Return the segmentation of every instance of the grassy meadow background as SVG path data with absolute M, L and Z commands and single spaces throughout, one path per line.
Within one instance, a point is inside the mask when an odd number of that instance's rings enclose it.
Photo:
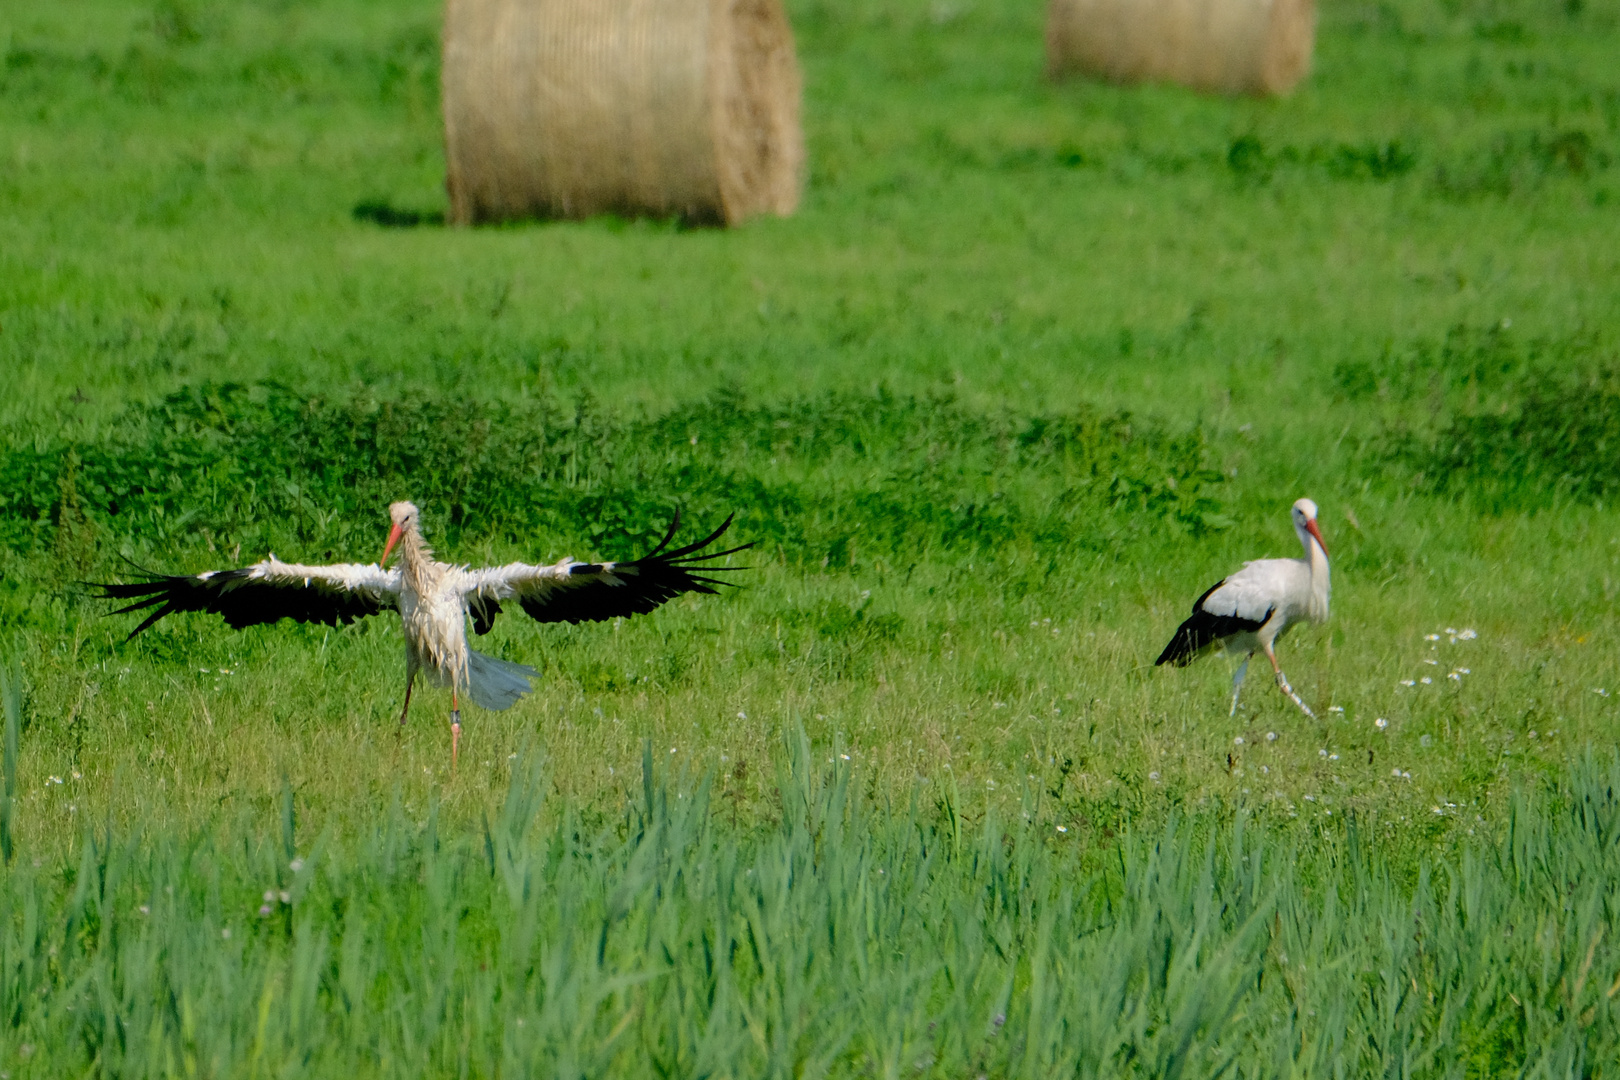
M 1616 726 L 1620 671 L 1620 8 L 1610 1 L 1322 3 L 1315 71 L 1293 96 L 1273 102 L 1043 80 L 1038 2 L 790 2 L 804 71 L 809 173 L 800 213 L 727 231 L 620 218 L 444 229 L 435 3 L 267 2 L 14 4 L 0 11 L 0 639 L 12 736 L 0 816 L 0 1072 L 7 1075 L 1364 1076 L 1611 1076 L 1620 1057 Z M 633 555 L 680 509 L 694 530 L 736 511 L 747 587 L 611 625 L 542 628 L 508 613 L 482 647 L 545 672 L 537 693 L 507 714 L 468 711 L 460 770 L 450 775 L 445 694 L 420 694 L 402 732 L 399 626 L 225 628 L 205 617 L 169 618 L 136 641 L 77 585 L 144 565 L 191 572 L 260 558 L 375 560 L 395 498 L 417 500 L 440 556 L 462 561 Z M 1297 553 L 1286 509 L 1301 494 L 1319 502 L 1336 580 L 1332 621 L 1285 638 L 1279 656 L 1318 720 L 1303 717 L 1257 673 L 1232 719 L 1224 661 L 1169 672 L 1150 665 L 1196 594 L 1245 558 Z

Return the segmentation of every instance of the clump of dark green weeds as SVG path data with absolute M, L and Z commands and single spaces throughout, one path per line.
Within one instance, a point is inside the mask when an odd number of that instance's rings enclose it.
M 528 543 L 537 535 L 586 544 L 652 540 L 679 509 L 702 524 L 741 510 L 748 535 L 790 562 L 846 565 L 856 553 L 1109 545 L 1143 518 L 1197 532 L 1221 526 L 1221 473 L 1212 468 L 1201 430 L 1172 431 L 1126 414 L 1085 409 L 1047 415 L 976 411 L 951 398 L 834 392 L 767 405 L 725 392 L 659 415 L 623 416 L 586 397 L 568 406 L 549 400 L 490 403 L 312 397 L 276 384 L 194 386 L 126 412 L 95 441 L 27 443 L 0 453 L 0 543 L 25 552 L 54 543 L 59 560 L 81 567 L 93 558 L 86 545 L 145 551 L 196 544 L 255 554 L 272 546 L 311 557 L 370 549 L 385 503 L 408 497 L 423 506 L 437 538 L 453 544 L 466 537 Z

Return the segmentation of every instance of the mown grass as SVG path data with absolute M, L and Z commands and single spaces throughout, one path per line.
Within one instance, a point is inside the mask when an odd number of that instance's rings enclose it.
M 2 1069 L 14 1074 L 199 1072 L 960 1075 L 1605 1075 L 1614 1053 L 1610 881 L 1620 547 L 1614 496 L 1619 14 L 1610 3 L 1325 5 L 1316 74 L 1289 100 L 1261 102 L 1040 80 L 1038 4 L 805 3 L 792 6 L 806 71 L 811 173 L 801 214 L 725 232 L 621 220 L 442 229 L 433 4 L 37 5 L 0 12 L 0 645 L 19 659 L 7 711 Z M 130 644 L 77 584 L 141 564 L 192 571 L 261 557 L 374 560 L 397 497 L 416 498 L 441 555 L 466 562 L 630 554 L 681 508 L 694 529 L 736 509 L 738 538 L 758 541 L 739 589 L 610 626 L 538 627 L 508 614 L 486 645 L 546 673 L 535 695 L 507 714 L 469 714 L 460 774 L 449 776 L 443 700 L 429 693 L 401 733 L 398 627 L 223 629 L 205 618 L 171 618 Z M 1294 553 L 1285 507 L 1303 493 L 1322 504 L 1337 586 L 1331 623 L 1284 639 L 1284 665 L 1319 715 L 1309 722 L 1259 678 L 1228 720 L 1224 663 L 1157 671 L 1149 664 L 1196 594 L 1245 558 Z M 542 746 L 548 796 L 528 769 Z

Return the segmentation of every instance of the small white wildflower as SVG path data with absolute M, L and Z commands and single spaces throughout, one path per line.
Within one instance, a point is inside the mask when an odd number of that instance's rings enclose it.
M 1311 794 L 1306 794 L 1304 797 L 1305 801 L 1311 802 L 1315 802 L 1315 796 Z
M 294 858 L 289 864 L 289 869 L 295 873 L 301 872 L 304 867 L 304 861 L 300 858 Z
M 1444 810 L 1438 806 L 1432 806 L 1431 809 L 1432 813 L 1438 816 L 1443 816 Z
M 1470 628 L 1461 630 L 1457 635 L 1460 640 L 1472 640 L 1478 637 L 1477 631 Z
M 1598 695 L 1604 697 L 1609 697 L 1609 691 L 1605 688 L 1597 688 L 1593 691 Z
M 288 891 L 283 890 L 278 893 L 278 898 L 282 904 L 290 904 L 290 895 Z
M 736 715 L 737 719 L 747 720 L 747 715 L 744 710 L 739 710 Z
M 138 910 L 143 915 L 150 915 L 150 907 L 144 904 L 139 906 Z
M 1401 775 L 1404 780 L 1411 780 L 1411 775 L 1410 771 L 1403 771 Z
M 1538 733 L 1533 729 L 1528 732 L 1528 737 L 1531 739 L 1538 739 Z
M 200 673 L 210 673 L 210 669 L 206 668 L 199 668 Z
M 677 747 L 671 747 L 669 751 L 670 754 L 673 755 L 677 753 Z
M 1423 662 L 1428 665 L 1434 666 L 1438 666 L 1438 661 L 1435 659 L 1425 659 Z
M 1391 776 L 1398 779 L 1401 775 L 1401 770 L 1398 768 L 1393 768 L 1392 771 Z
M 1268 731 L 1265 737 L 1267 742 L 1274 742 L 1278 737 L 1277 733 L 1273 731 Z
M 1339 760 L 1339 756 L 1336 752 L 1329 755 L 1328 761 L 1335 761 Z
M 1425 685 L 1429 685 L 1432 684 L 1432 678 L 1427 676 L 1420 678 L 1420 682 Z
M 1244 739 L 1241 735 L 1234 738 L 1234 744 L 1238 746 L 1244 745 Z
M 1319 750 L 1319 757 L 1324 758 L 1328 757 L 1328 751 L 1324 748 Z
M 1344 707 L 1335 705 L 1329 707 L 1328 712 L 1343 714 L 1345 711 Z
M 1379 717 L 1374 722 L 1377 729 L 1382 730 L 1386 729 L 1390 722 L 1385 718 Z
M 1066 833 L 1068 830 L 1066 826 L 1062 825 L 1057 825 L 1056 830 L 1060 833 Z
M 1400 680 L 1400 685 L 1407 687 L 1412 687 L 1416 685 L 1415 681 L 1410 679 Z
M 71 773 L 71 778 L 75 780 L 82 779 L 82 774 L 76 770 Z
M 1461 674 L 1455 671 L 1448 674 L 1447 678 L 1456 681 L 1460 683 L 1462 679 Z
M 1265 765 L 1261 765 L 1261 771 L 1263 775 L 1269 774 L 1269 767 Z
M 263 895 L 263 900 L 267 903 L 272 902 L 276 897 L 274 890 L 266 890 Z
M 1150 781 L 1158 782 L 1160 778 L 1160 773 L 1157 771 L 1151 771 L 1148 775 Z
M 1439 641 L 1439 635 L 1434 633 L 1424 635 L 1424 640 L 1429 641 Z
M 47 778 L 47 785 L 55 784 L 56 785 L 60 785 L 65 782 L 58 776 L 52 775 Z

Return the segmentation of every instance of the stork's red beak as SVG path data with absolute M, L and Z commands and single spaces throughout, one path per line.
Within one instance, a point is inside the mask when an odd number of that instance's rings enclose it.
M 392 527 L 386 543 L 384 551 L 379 561 L 379 565 L 386 565 L 387 562 L 393 549 L 402 536 L 402 527 L 396 522 Z
M 1316 540 L 1321 547 L 1325 556 L 1329 553 L 1317 523 L 1314 518 L 1309 520 L 1305 524 L 1305 528 Z

